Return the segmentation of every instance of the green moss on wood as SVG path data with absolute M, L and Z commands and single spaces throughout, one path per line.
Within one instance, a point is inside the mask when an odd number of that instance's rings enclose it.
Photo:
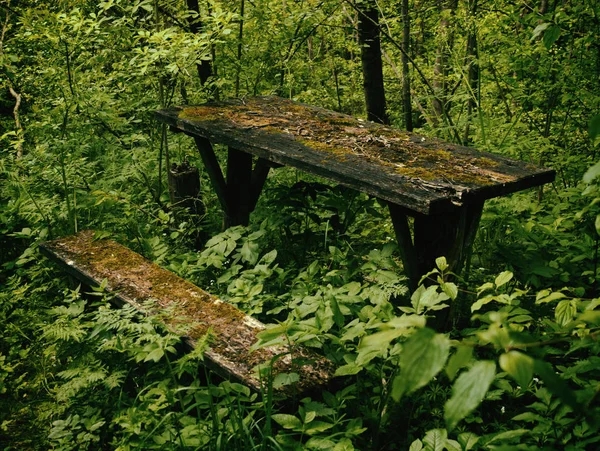
M 119 298 L 140 308 L 146 308 L 151 300 L 150 311 L 146 310 L 147 314 L 158 315 L 168 328 L 179 333 L 184 329 L 184 334 L 193 341 L 202 338 L 210 331 L 212 337 L 207 355 L 217 366 L 223 365 L 230 374 L 258 389 L 260 383 L 255 377 L 253 368 L 256 364 L 270 361 L 283 350 L 266 348 L 250 352 L 250 348 L 257 340 L 256 334 L 265 327 L 233 306 L 222 301 L 172 273 L 163 269 L 134 252 L 110 240 L 95 240 L 93 231 L 85 231 L 77 235 L 45 244 L 47 248 L 76 273 L 100 282 L 106 278 L 109 291 L 115 292 Z M 300 371 L 301 379 L 297 388 L 301 391 L 306 388 L 320 385 L 328 380 L 332 372 L 331 362 L 302 350 L 316 362 L 314 367 L 305 367 Z M 274 366 L 275 372 L 297 370 L 281 360 Z
M 322 153 L 325 164 L 332 158 L 343 163 L 357 157 L 363 162 L 379 167 L 390 176 L 399 176 L 434 182 L 453 183 L 463 186 L 478 187 L 513 181 L 514 177 L 495 170 L 501 163 L 486 156 L 468 155 L 463 151 L 455 152 L 453 146 L 438 140 L 426 138 L 379 124 L 359 120 L 353 117 L 277 98 L 252 98 L 245 101 L 185 108 L 179 113 L 179 118 L 200 123 L 218 121 L 225 126 L 241 129 L 259 129 L 258 133 L 273 134 L 279 133 L 282 139 L 290 139 L 310 150 Z

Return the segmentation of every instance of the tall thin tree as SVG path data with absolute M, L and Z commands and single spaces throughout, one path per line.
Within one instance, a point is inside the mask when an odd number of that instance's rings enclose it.
M 367 116 L 369 120 L 385 124 L 389 124 L 389 119 L 387 113 L 383 75 L 379 20 L 379 12 L 375 0 L 366 0 L 357 4 L 358 16 L 358 32 L 359 42 L 361 46 L 361 55 L 363 78 L 363 84 Z
M 480 98 L 478 53 L 477 46 L 477 35 L 475 23 L 475 19 L 477 12 L 478 4 L 478 0 L 468 0 L 468 17 L 470 22 L 468 27 L 466 53 L 467 71 L 467 80 L 469 92 L 469 99 L 467 103 L 467 122 L 465 128 L 463 139 L 464 144 L 468 144 L 470 140 L 470 125 L 474 110 L 479 107 Z
M 409 60 L 408 56 L 410 49 L 410 24 L 409 4 L 408 0 L 402 0 L 402 12 L 401 10 L 403 25 L 402 47 L 403 49 L 401 58 L 402 64 L 402 89 L 404 121 L 405 127 L 407 131 L 412 131 L 413 129 L 411 98 L 410 84 Z
M 188 22 L 190 30 L 193 33 L 198 34 L 203 32 L 204 26 L 200 18 L 201 13 L 198 0 L 186 0 L 187 10 L 196 13 L 197 17 L 195 18 L 190 18 Z M 207 83 L 210 77 L 214 75 L 213 62 L 212 60 L 202 59 L 196 65 L 198 75 L 203 86 Z M 218 92 L 217 91 L 213 92 L 214 97 L 218 97 Z M 212 57 L 214 58 L 214 51 Z

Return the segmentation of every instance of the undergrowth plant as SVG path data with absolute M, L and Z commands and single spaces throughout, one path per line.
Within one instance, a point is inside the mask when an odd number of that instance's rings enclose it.
M 360 307 L 350 315 L 346 302 L 350 300 L 346 291 L 338 292 L 333 303 L 325 297 L 320 302 L 324 312 L 330 312 L 328 322 L 318 308 L 308 315 L 293 310 L 290 319 L 265 331 L 261 336 L 264 345 L 298 342 L 328 350 L 330 357 L 340 361 L 336 374 L 350 380 L 346 390 L 354 395 L 361 409 L 348 407 L 348 415 L 360 415 L 367 427 L 357 443 L 377 449 L 393 437 L 413 449 L 496 449 L 503 446 L 514 449 L 583 449 L 599 440 L 600 412 L 595 402 L 600 392 L 597 356 L 600 320 L 599 299 L 581 299 L 568 290 L 554 291 L 549 289 L 531 293 L 513 284 L 513 274 L 507 271 L 479 286 L 473 295 L 471 326 L 449 334 L 438 333 L 427 326 L 428 318 L 461 296 L 465 296 L 456 284 L 448 281 L 447 265 L 444 258 L 438 258 L 436 269 L 430 273 L 437 280 L 432 286 L 421 285 L 411 296 L 409 306 L 396 309 L 386 300 L 375 305 L 366 296 L 361 298 L 361 285 L 354 286 L 354 304 Z M 289 443 L 288 430 L 297 430 L 296 445 L 312 446 L 302 433 L 307 429 L 301 414 L 293 419 L 287 416 L 273 418 L 285 428 L 278 439 Z M 313 297 L 301 305 L 310 308 Z M 344 322 L 344 312 L 354 319 Z M 337 322 L 339 332 L 331 333 Z M 344 306 L 337 311 L 332 305 Z
M 409 20 L 413 118 L 423 134 L 463 139 L 482 148 L 558 169 L 557 182 L 547 188 L 487 202 L 468 271 L 460 277 L 449 273 L 443 257 L 413 293 L 408 290 L 385 203 L 288 168 L 271 172 L 249 226 L 220 230 L 219 204 L 205 171 L 200 172 L 206 217 L 186 216 L 171 205 L 165 183 L 167 159 L 200 162 L 190 138 L 168 135 L 152 120 L 152 112 L 160 107 L 234 96 L 276 94 L 352 114 L 362 114 L 360 46 L 356 35 L 357 17 L 350 2 L 263 2 L 228 4 L 212 0 L 189 12 L 196 2 L 134 0 L 22 2 L 8 0 L 0 6 L 0 442 L 3 449 L 240 449 L 428 450 L 535 449 L 589 450 L 598 448 L 600 374 L 598 277 L 600 224 L 599 164 L 595 164 L 600 124 L 596 111 L 598 6 L 593 2 L 494 2 L 494 8 L 472 9 L 478 2 L 452 2 L 455 11 L 424 2 L 412 2 L 408 18 L 399 20 L 395 5 L 379 5 L 386 36 L 382 49 L 390 115 L 397 124 L 403 116 L 398 93 L 400 48 L 390 44 Z M 297 381 L 294 372 L 266 380 L 262 394 L 207 373 L 201 362 L 211 334 L 185 354 L 179 335 L 129 308 L 115 309 L 104 291 L 73 287 L 38 253 L 37 243 L 90 228 L 122 243 L 270 325 L 257 346 L 280 345 L 293 354 L 299 345 L 312 347 L 335 363 L 337 379 L 321 392 L 283 403 L 271 390 Z M 463 27 L 476 34 L 478 83 L 466 73 Z M 441 93 L 449 117 L 436 125 L 431 119 L 432 91 Z M 433 329 L 434 319 L 450 310 L 452 329 L 446 333 Z M 195 74 L 206 61 L 215 69 L 203 84 Z M 591 114 L 588 138 L 582 125 Z M 217 159 L 225 160 L 224 148 L 216 148 Z M 471 114 L 464 107 L 475 100 Z

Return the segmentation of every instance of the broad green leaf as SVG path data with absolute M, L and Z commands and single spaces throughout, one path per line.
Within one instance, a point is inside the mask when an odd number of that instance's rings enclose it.
M 417 313 L 422 313 L 425 309 L 429 309 L 449 299 L 448 295 L 444 293 L 439 293 L 437 290 L 437 286 L 433 285 L 427 288 L 422 285 L 420 285 L 411 297 L 411 304 Z
M 312 437 L 307 441 L 305 445 L 305 449 L 314 450 L 330 450 L 334 448 L 335 444 L 334 442 L 328 439 L 317 437 Z
M 517 415 L 516 416 L 512 418 L 512 420 L 517 421 L 522 421 L 540 423 L 544 422 L 544 417 L 538 414 L 531 412 L 524 412 L 524 413 Z
M 586 311 L 577 317 L 578 321 L 582 321 L 592 325 L 596 326 L 600 325 L 600 311 L 596 310 L 591 310 L 593 311 Z
M 367 347 L 369 348 L 360 349 L 356 359 L 355 364 L 363 367 L 376 357 L 380 356 L 384 352 L 386 348 L 382 349 L 374 347 Z
M 269 327 L 263 331 L 259 332 L 257 336 L 262 342 L 267 342 L 284 334 L 288 331 L 288 324 L 280 324 L 274 325 Z
M 510 281 L 513 277 L 513 273 L 509 271 L 504 271 L 497 276 L 495 280 L 495 284 L 497 288 L 498 288 L 504 285 Z
M 316 412 L 314 411 L 309 411 L 308 413 L 307 411 L 304 417 L 304 423 L 305 425 L 313 421 L 316 417 Z
M 350 439 L 348 438 L 343 438 L 335 444 L 332 451 L 354 451 L 355 449 Z
M 532 380 L 534 371 L 534 359 L 516 350 L 513 350 L 501 355 L 499 359 L 500 367 L 512 377 L 521 387 L 526 388 Z
M 594 116 L 589 120 L 588 129 L 591 142 L 594 144 L 597 137 L 600 136 L 600 114 Z
M 266 254 L 260 259 L 259 264 L 268 265 L 269 265 L 274 262 L 277 256 L 277 250 L 274 249 Z
M 448 439 L 446 442 L 445 449 L 448 451 L 463 451 L 463 449 L 459 442 L 455 440 Z
M 409 451 L 421 451 L 423 448 L 423 444 L 420 439 L 417 439 L 413 441 L 410 446 Z
M 449 282 L 445 282 L 440 285 L 443 291 L 446 295 L 448 295 L 451 300 L 455 300 L 457 298 L 458 294 L 458 288 L 455 283 Z
M 544 292 L 540 292 L 536 297 L 536 304 L 541 304 L 551 302 L 566 297 L 565 293 L 559 292 L 553 292 L 549 294 L 545 294 L 549 292 L 545 289 Z
M 446 429 L 434 429 L 427 432 L 423 440 L 423 442 L 426 446 L 428 450 L 435 451 L 443 451 L 446 445 L 448 433 Z
M 561 32 L 560 27 L 556 25 L 552 25 L 545 30 L 543 38 L 543 42 L 546 48 L 546 49 L 550 49 L 551 46 L 557 41 L 560 36 Z
M 401 329 L 388 329 L 363 337 L 360 342 L 358 347 L 359 351 L 369 348 L 374 348 L 382 350 L 388 347 L 393 340 L 403 335 L 404 331 Z
M 566 300 L 560 301 L 556 307 L 555 312 L 555 318 L 558 324 L 562 326 L 566 326 L 570 322 L 571 322 L 577 313 L 577 307 L 578 301 L 573 299 L 574 300 Z
M 404 331 L 408 331 L 414 328 L 420 328 L 425 326 L 426 322 L 426 318 L 422 316 L 418 315 L 404 315 L 393 317 L 390 321 L 386 323 L 386 326 L 395 328 L 396 329 L 400 329 Z
M 247 296 L 250 298 L 256 296 L 262 292 L 263 288 L 263 284 L 259 283 L 260 284 L 253 285 L 252 287 L 249 291 Z
M 275 376 L 272 384 L 274 389 L 278 389 L 284 386 L 290 385 L 294 383 L 299 381 L 299 375 L 296 373 L 280 373 Z
M 157 362 L 164 356 L 164 352 L 162 348 L 157 348 L 152 351 L 145 357 L 144 362 L 152 361 Z
M 302 424 L 301 420 L 293 415 L 287 414 L 273 414 L 271 417 L 273 420 L 285 429 L 292 429 L 299 430 L 302 428 Z
M 243 261 L 247 262 L 253 265 L 258 261 L 258 255 L 259 245 L 253 241 L 248 240 L 244 242 L 240 252 L 243 260 Z
M 469 432 L 464 432 L 466 433 L 461 433 L 458 437 L 458 441 L 462 447 L 463 451 L 468 451 L 472 449 L 479 441 L 480 437 L 473 433 Z
M 480 404 L 494 379 L 496 371 L 496 366 L 494 362 L 490 361 L 477 361 L 468 371 L 461 374 L 453 385 L 451 398 L 446 402 L 444 416 L 448 430 L 452 429 Z
M 404 395 L 412 392 L 426 385 L 444 366 L 448 357 L 450 344 L 448 337 L 442 334 L 437 334 L 432 329 L 424 328 L 419 330 L 409 338 L 403 346 L 399 364 L 400 368 L 400 374 L 394 379 L 392 389 L 392 397 L 397 401 Z
M 350 439 L 348 438 L 343 438 L 339 441 L 337 442 L 333 448 L 333 451 L 354 451 L 355 449 Z
M 600 161 L 599 161 L 586 171 L 586 172 L 583 177 L 583 181 L 586 183 L 590 183 L 599 176 L 600 176 Z
M 471 307 L 471 311 L 472 313 L 480 309 L 485 305 L 495 300 L 496 300 L 497 297 L 493 295 L 487 295 L 482 298 L 478 299 L 477 301 L 473 303 Z
M 354 375 L 361 371 L 363 367 L 360 366 L 353 363 L 351 363 L 338 367 L 335 372 L 335 376 L 345 376 Z
M 333 314 L 333 318 L 335 323 L 339 328 L 343 327 L 345 322 L 343 314 L 342 314 L 338 303 L 335 297 L 336 296 L 331 296 L 329 300 L 330 307 Z
M 581 407 L 576 398 L 574 391 L 570 388 L 566 382 L 557 375 L 553 368 L 549 363 L 538 360 L 534 360 L 534 371 L 543 381 L 547 389 L 575 411 L 579 411 Z
M 453 380 L 460 369 L 467 366 L 471 362 L 473 354 L 473 347 L 469 346 L 457 346 L 456 352 L 451 356 L 445 368 L 446 374 L 450 380 Z
M 248 236 L 248 240 L 249 240 L 253 241 L 258 239 L 266 233 L 265 230 L 259 229 L 261 230 L 256 231 L 252 233 Z
M 477 292 L 479 296 L 482 292 L 492 289 L 494 289 L 494 284 L 490 282 L 488 282 L 478 287 Z
M 318 432 L 322 432 L 329 429 L 335 426 L 331 423 L 326 422 L 317 420 L 304 425 L 304 432 L 307 434 L 313 434 Z
M 346 327 L 346 332 L 339 338 L 343 341 L 351 341 L 358 337 L 364 336 L 365 332 L 365 323 L 359 322 L 354 323 L 356 324 L 349 323 Z
M 542 32 L 543 32 L 552 24 L 548 23 L 541 23 L 543 24 L 539 24 L 534 30 L 532 35 L 531 40 L 534 40 L 540 36 Z
M 443 257 L 440 257 L 436 258 L 436 265 L 439 270 L 443 272 L 444 271 L 449 267 L 447 263 L 446 258 L 442 256 Z
M 511 440 L 522 436 L 530 432 L 529 430 L 525 429 L 519 429 L 515 430 L 501 432 L 490 437 L 486 437 L 486 440 L 482 440 L 484 446 L 490 445 L 492 443 L 504 440 Z
M 494 323 L 489 326 L 487 330 L 482 330 L 476 333 L 477 335 L 483 343 L 491 343 L 497 348 L 502 349 L 511 344 L 512 340 L 510 335 L 507 329 L 503 327 L 496 323 Z

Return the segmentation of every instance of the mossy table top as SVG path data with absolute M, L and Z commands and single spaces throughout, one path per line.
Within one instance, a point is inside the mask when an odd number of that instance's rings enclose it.
M 452 211 L 468 203 L 480 203 L 487 199 L 551 182 L 555 176 L 554 171 L 496 155 L 391 128 L 342 114 L 276 97 L 269 96 L 192 106 L 171 108 L 157 112 L 157 118 L 174 128 L 193 136 L 207 139 L 211 142 L 223 144 L 272 162 L 289 166 L 326 178 L 385 200 L 416 213 L 431 215 Z

